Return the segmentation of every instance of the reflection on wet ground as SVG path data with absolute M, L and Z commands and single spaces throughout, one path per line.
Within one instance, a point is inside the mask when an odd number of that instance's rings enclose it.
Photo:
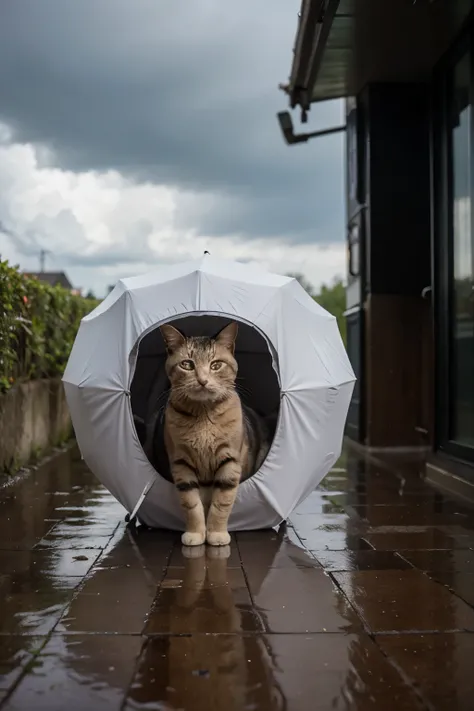
M 74 452 L 60 456 L 26 478 L 0 492 L 0 709 L 21 709 L 148 709 L 197 711 L 312 711 L 317 709 L 378 710 L 431 709 L 472 710 L 474 706 L 474 512 L 437 492 L 423 481 L 421 464 L 406 461 L 397 472 L 347 455 L 280 530 L 235 534 L 229 549 L 183 549 L 176 533 L 126 529 L 123 509 L 94 479 Z

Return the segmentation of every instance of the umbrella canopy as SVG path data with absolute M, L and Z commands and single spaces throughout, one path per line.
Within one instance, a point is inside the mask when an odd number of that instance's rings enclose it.
M 216 259 L 208 255 L 200 260 L 162 268 L 151 273 L 120 281 L 103 302 L 82 320 L 63 379 L 77 441 L 86 464 L 129 512 L 138 513 L 141 521 L 150 526 L 184 531 L 184 519 L 173 484 L 158 472 L 144 450 L 135 425 L 137 419 L 147 420 L 147 412 L 157 412 L 169 385 L 164 372 L 165 348 L 158 326 L 171 321 L 187 335 L 213 335 L 229 321 L 240 322 L 236 348 L 241 392 L 249 395 L 248 402 L 266 414 L 278 407 L 278 422 L 270 452 L 258 472 L 241 484 L 229 524 L 230 531 L 273 527 L 282 521 L 320 482 L 340 455 L 344 427 L 355 379 L 334 317 L 317 304 L 293 278 L 279 276 L 249 265 Z

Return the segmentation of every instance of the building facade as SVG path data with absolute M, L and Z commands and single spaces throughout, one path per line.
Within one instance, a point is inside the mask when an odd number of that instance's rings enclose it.
M 347 423 L 347 437 L 369 449 L 423 449 L 428 453 L 427 474 L 448 487 L 454 483 L 465 495 L 474 495 L 474 0 L 303 0 L 289 85 L 285 86 L 292 109 L 299 106 L 303 123 L 321 100 L 344 98 L 346 102 L 346 169 L 348 278 L 346 311 L 349 355 L 358 379 Z

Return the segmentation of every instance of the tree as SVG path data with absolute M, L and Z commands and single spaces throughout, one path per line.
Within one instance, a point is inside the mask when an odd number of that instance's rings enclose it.
M 346 297 L 345 286 L 341 278 L 336 278 L 331 285 L 322 285 L 319 293 L 316 293 L 313 286 L 305 276 L 299 273 L 288 273 L 287 276 L 295 278 L 313 299 L 329 312 L 336 317 L 338 325 L 344 344 L 346 344 L 346 323 L 344 315 L 346 308 Z
M 86 299 L 95 300 L 96 300 L 96 297 L 93 291 L 90 289 L 87 293 L 85 297 Z
M 344 315 L 346 308 L 346 292 L 344 283 L 341 278 L 336 278 L 330 286 L 322 285 L 319 293 L 313 297 L 320 305 L 336 317 L 338 325 L 344 344 L 346 344 L 346 321 Z
M 308 294 L 314 298 L 314 288 L 312 284 L 306 278 L 303 274 L 299 273 L 289 273 L 285 276 L 291 277 L 297 280 L 300 284 L 308 293 Z

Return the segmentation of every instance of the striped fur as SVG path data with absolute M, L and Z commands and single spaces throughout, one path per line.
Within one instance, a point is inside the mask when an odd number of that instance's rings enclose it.
M 162 326 L 161 330 L 167 349 L 166 369 L 171 385 L 170 394 L 165 412 L 164 439 L 172 476 L 186 517 L 186 530 L 182 538 L 184 545 L 201 545 L 205 540 L 212 545 L 228 545 L 230 538 L 226 527 L 235 499 L 239 483 L 258 471 L 268 452 L 271 438 L 267 421 L 242 403 L 235 386 L 238 367 L 234 355 L 238 324 L 230 323 L 213 339 L 201 337 L 187 338 L 171 325 Z

